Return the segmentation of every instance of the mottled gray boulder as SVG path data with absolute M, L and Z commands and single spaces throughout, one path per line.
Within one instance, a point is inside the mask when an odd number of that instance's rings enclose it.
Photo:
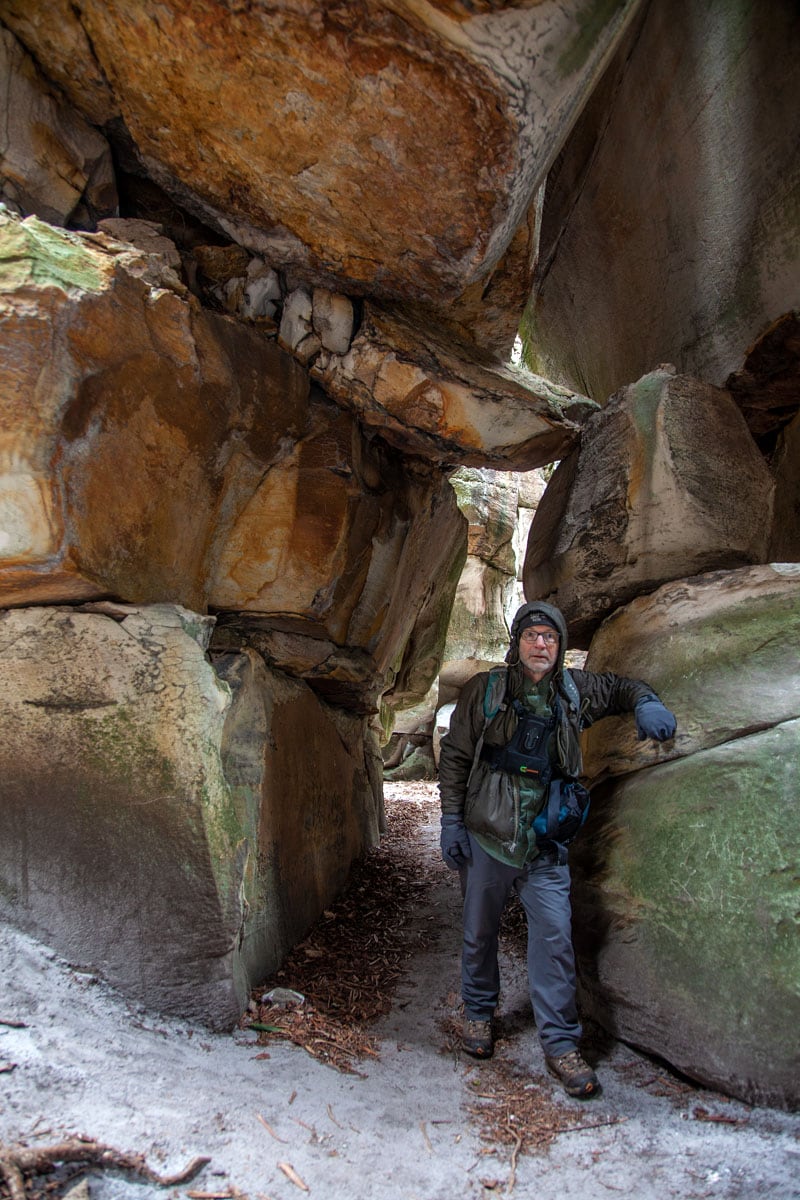
M 772 514 L 773 480 L 736 404 L 727 392 L 664 369 L 656 370 L 613 396 L 605 408 L 587 420 L 581 446 L 559 465 L 550 482 L 531 526 L 523 572 L 525 597 L 546 600 L 560 607 L 568 621 L 572 646 L 585 649 L 596 626 L 614 609 L 668 581 L 715 569 L 729 569 L 765 560 Z
M 380 782 L 364 721 L 321 703 L 306 685 L 269 670 L 253 651 L 222 656 L 213 667 L 204 650 L 213 621 L 172 605 L 138 608 L 100 605 L 89 611 L 49 608 L 21 609 L 0 613 L 0 724 L 6 733 L 0 745 L 0 917 L 39 938 L 82 968 L 96 972 L 128 996 L 156 1010 L 226 1028 L 238 1019 L 252 985 L 276 967 L 342 886 L 353 859 L 378 838 Z
M 585 763 L 591 778 L 607 777 L 594 791 L 587 830 L 573 847 L 575 929 L 584 1004 L 611 1033 L 667 1060 L 690 1077 L 747 1101 L 793 1108 L 799 1104 L 800 951 L 797 894 L 800 830 L 796 812 L 800 787 L 800 565 L 750 568 L 671 584 L 629 606 L 603 625 L 591 647 L 587 666 L 646 677 L 678 715 L 676 745 L 636 748 L 631 721 L 606 720 L 590 732 Z
M 676 581 L 630 603 L 605 621 L 593 639 L 585 665 L 595 671 L 611 670 L 648 681 L 678 716 L 677 737 L 663 744 L 637 740 L 631 717 L 607 718 L 585 733 L 584 769 L 593 783 L 609 775 L 618 776 L 727 742 L 800 716 L 800 564 L 786 563 L 749 567 Z
M 599 401 L 662 361 L 674 362 L 680 370 L 720 385 L 740 365 L 744 351 L 776 317 L 797 305 L 800 264 L 797 145 L 800 132 L 797 86 L 800 28 L 795 0 L 773 0 L 768 4 L 673 0 L 668 4 L 646 4 L 581 114 L 548 178 L 534 295 L 528 311 L 532 370 L 579 389 Z

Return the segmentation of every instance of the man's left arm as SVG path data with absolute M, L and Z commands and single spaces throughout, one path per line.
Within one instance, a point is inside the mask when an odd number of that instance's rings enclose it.
M 673 737 L 677 727 L 675 716 L 663 703 L 654 690 L 644 681 L 620 676 L 611 672 L 599 673 L 575 670 L 571 672 L 583 701 L 587 699 L 586 714 L 591 722 L 613 715 L 634 714 L 639 741 L 648 738 L 658 741 L 664 741 Z

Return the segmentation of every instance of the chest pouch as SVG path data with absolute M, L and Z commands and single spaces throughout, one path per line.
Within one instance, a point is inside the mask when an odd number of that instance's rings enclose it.
M 518 714 L 517 726 L 509 742 L 503 746 L 484 746 L 480 756 L 495 770 L 533 779 L 547 786 L 552 776 L 552 765 L 549 754 L 549 743 L 556 726 L 556 718 L 535 716 L 526 710 L 519 702 L 515 700 L 514 707 Z

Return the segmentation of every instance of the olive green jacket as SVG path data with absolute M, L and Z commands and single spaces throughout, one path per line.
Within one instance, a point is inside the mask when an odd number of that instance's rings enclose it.
M 510 740 L 518 719 L 510 701 L 521 697 L 524 676 L 519 662 L 515 665 L 477 674 L 463 688 L 440 748 L 439 783 L 442 813 L 462 815 L 467 828 L 494 843 L 506 853 L 513 853 L 518 841 L 520 813 L 519 777 L 494 769 L 479 756 L 483 745 L 505 745 Z M 562 634 L 559 658 L 551 676 L 551 698 L 558 713 L 555 741 L 555 775 L 576 780 L 582 772 L 580 731 L 603 717 L 633 712 L 637 701 L 656 694 L 646 682 L 612 674 L 570 669 L 579 696 L 579 707 L 571 700 L 563 681 L 563 658 L 566 647 L 566 631 L 559 610 L 552 609 Z M 486 703 L 490 677 L 497 680 L 497 672 L 505 672 L 505 689 L 495 683 L 492 692 L 506 692 L 498 710 L 487 722 Z M 499 696 L 490 706 L 490 713 L 500 701 Z

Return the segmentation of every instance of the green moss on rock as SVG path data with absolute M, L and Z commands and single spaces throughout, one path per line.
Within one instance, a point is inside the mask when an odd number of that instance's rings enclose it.
M 55 229 L 32 216 L 21 222 L 8 218 L 0 219 L 0 292 L 11 292 L 26 285 L 53 286 L 66 290 L 72 288 L 93 292 L 101 291 L 106 281 L 98 257 L 75 237 L 64 231 Z

